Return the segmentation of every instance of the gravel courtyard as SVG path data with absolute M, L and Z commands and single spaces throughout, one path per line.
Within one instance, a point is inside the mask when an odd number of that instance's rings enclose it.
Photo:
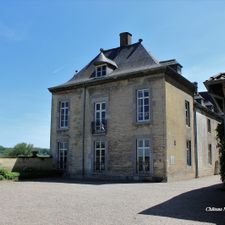
M 161 225 L 167 224 L 169 225 L 210 224 L 225 225 L 225 212 L 206 212 L 205 207 L 225 207 L 225 193 L 221 188 L 219 176 L 212 176 L 203 178 L 171 183 L 112 183 L 114 184 L 100 183 L 76 182 L 72 180 L 61 180 L 14 182 L 0 182 L 0 224 L 3 225 L 90 225 L 134 225 L 132 224 Z

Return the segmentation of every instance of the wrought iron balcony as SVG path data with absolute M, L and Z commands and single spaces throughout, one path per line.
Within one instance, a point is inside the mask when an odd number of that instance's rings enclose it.
M 91 125 L 92 125 L 92 134 L 105 134 L 107 130 L 107 121 L 105 120 L 96 120 L 98 121 L 93 121 Z

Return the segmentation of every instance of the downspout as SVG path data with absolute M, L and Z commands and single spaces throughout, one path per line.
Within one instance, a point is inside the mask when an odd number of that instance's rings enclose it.
M 194 137 L 195 141 L 195 168 L 196 166 L 195 173 L 195 178 L 198 178 L 199 177 L 198 164 L 198 147 L 197 142 L 198 138 L 197 131 L 197 119 L 196 106 L 194 106 L 194 135 L 195 139 Z
M 82 175 L 84 178 L 85 174 L 85 119 L 86 103 L 86 86 L 84 86 L 83 89 L 83 124 L 82 131 L 83 129 L 82 142 Z

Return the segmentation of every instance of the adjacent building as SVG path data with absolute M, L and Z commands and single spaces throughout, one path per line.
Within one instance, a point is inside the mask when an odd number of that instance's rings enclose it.
M 197 166 L 196 170 L 197 176 L 204 176 L 211 175 L 219 173 L 219 152 L 217 147 L 216 130 L 218 123 L 223 119 L 219 115 L 220 113 L 217 108 L 215 102 L 210 95 L 206 92 L 200 92 L 195 94 L 195 104 L 196 126 L 196 151 L 197 155 L 196 156 Z
M 143 180 L 162 180 L 166 181 L 193 178 L 199 176 L 215 174 L 215 165 L 218 160 L 218 151 L 216 147 L 216 134 L 215 129 L 220 119 L 216 112 L 203 101 L 201 103 L 197 96 L 201 97 L 206 100 L 204 96 L 196 91 L 196 85 L 181 75 L 182 66 L 175 60 L 159 61 L 143 47 L 141 38 L 137 43 L 132 43 L 132 36 L 129 32 L 120 33 L 120 46 L 109 50 L 100 49 L 100 53 L 70 80 L 64 84 L 49 89 L 52 94 L 51 149 L 56 165 L 68 175 L 76 177 L 82 177 L 112 179 Z

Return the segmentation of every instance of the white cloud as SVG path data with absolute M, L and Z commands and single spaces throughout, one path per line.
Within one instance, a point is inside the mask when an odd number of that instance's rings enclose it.
M 56 74 L 62 71 L 63 69 L 64 71 L 65 66 L 60 66 L 62 67 L 59 67 L 53 70 L 52 73 L 52 74 Z

